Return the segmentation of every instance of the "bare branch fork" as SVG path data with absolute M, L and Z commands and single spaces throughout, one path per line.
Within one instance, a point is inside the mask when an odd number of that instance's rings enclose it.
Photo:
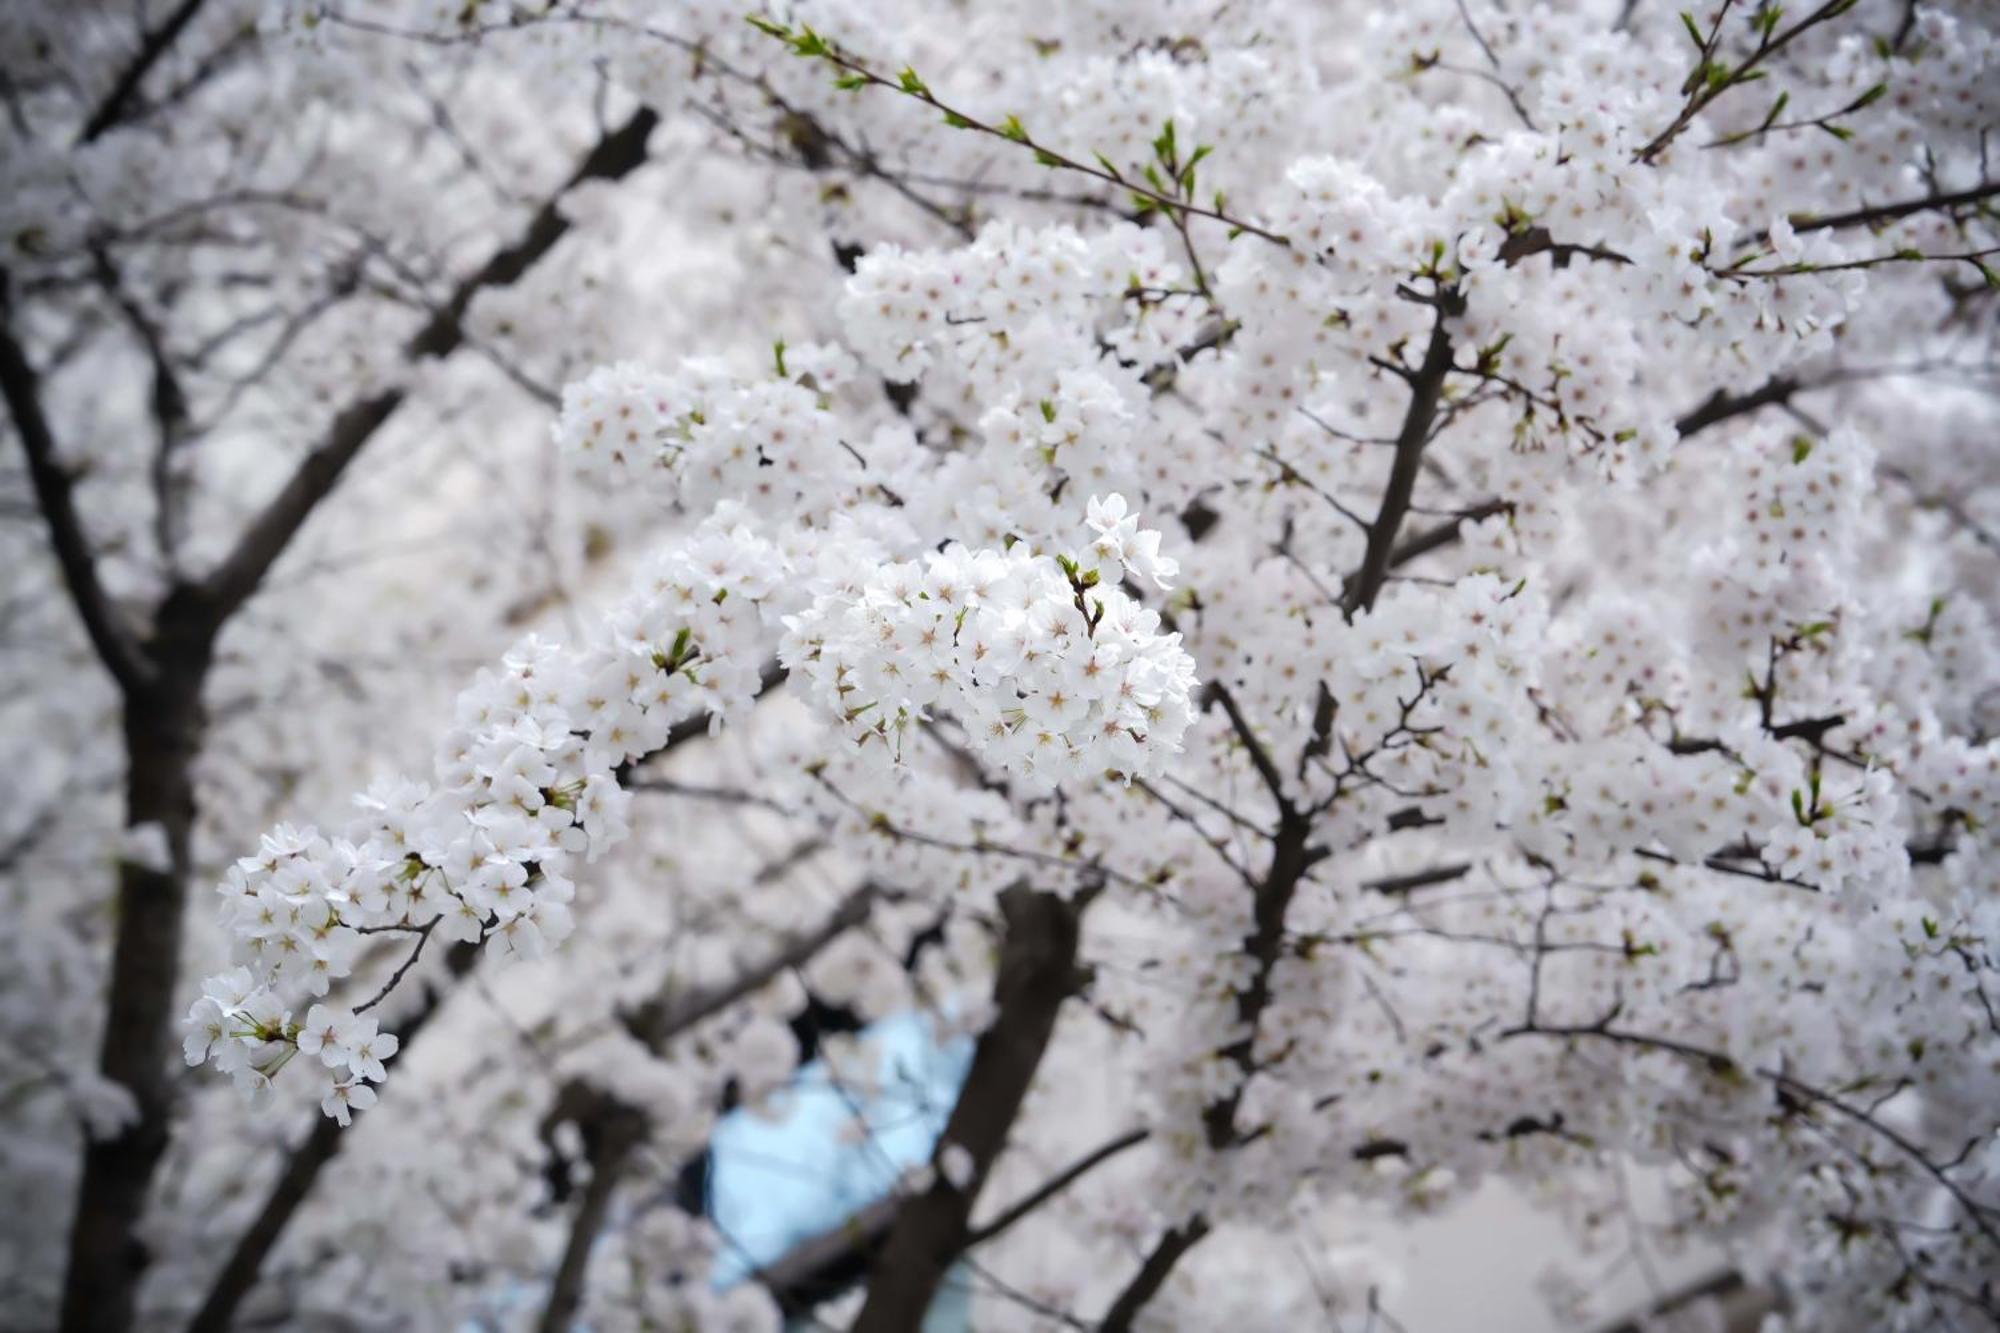
M 19 436 L 36 501 L 49 530 L 51 546 L 74 605 L 97 654 L 120 686 L 129 692 L 144 687 L 152 678 L 152 667 L 140 649 L 134 627 L 111 600 L 99 578 L 94 553 L 74 499 L 74 478 L 61 462 L 53 433 L 43 409 L 40 378 L 12 329 L 11 288 L 6 272 L 0 269 L 0 387 Z
M 244 532 L 234 549 L 199 585 L 198 601 L 217 624 L 252 595 L 269 569 L 363 447 L 403 402 L 408 389 L 394 387 L 346 407 L 286 484 Z M 515 283 L 566 234 L 572 224 L 559 212 L 562 197 L 587 180 L 624 178 L 647 159 L 647 143 L 659 117 L 643 107 L 599 141 L 566 183 L 538 209 L 521 237 L 462 282 L 405 347 L 405 359 L 412 364 L 445 357 L 465 343 L 464 316 L 481 291 Z

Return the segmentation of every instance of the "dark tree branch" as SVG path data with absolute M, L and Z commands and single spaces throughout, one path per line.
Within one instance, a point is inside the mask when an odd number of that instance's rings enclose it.
M 363 447 L 403 402 L 407 390 L 397 386 L 352 404 L 338 414 L 324 437 L 305 457 L 294 474 L 243 533 L 233 551 L 202 581 L 201 601 L 212 624 L 218 626 L 255 592 L 270 568 Z M 564 185 L 542 204 L 519 239 L 490 258 L 478 271 L 464 279 L 406 346 L 406 358 L 413 363 L 446 356 L 466 342 L 463 319 L 474 299 L 483 291 L 517 282 L 571 227 L 558 208 L 564 195 L 584 181 L 623 178 L 647 160 L 647 142 L 659 117 L 643 107 L 599 141 Z
M 127 288 L 107 249 L 98 245 L 92 249 L 93 268 L 100 285 L 118 307 L 147 356 L 153 375 L 150 405 L 158 433 L 152 468 L 152 482 L 155 495 L 155 537 L 162 559 L 172 569 L 178 542 L 178 490 L 173 478 L 174 455 L 187 440 L 191 429 L 189 402 L 171 360 L 160 328 Z
M 624 1025 L 634 1038 L 656 1052 L 675 1036 L 760 989 L 784 973 L 807 962 L 845 932 L 864 923 L 881 893 L 879 887 L 870 883 L 851 892 L 820 926 L 791 938 L 762 960 L 725 982 L 672 1000 L 660 996 L 623 1016 Z
M 1268 751 L 1229 690 L 1219 682 L 1210 682 L 1207 694 L 1222 706 L 1233 730 L 1248 752 L 1254 766 L 1282 814 L 1292 809 L 1284 781 Z
M 1849 212 L 1819 217 L 1796 215 L 1791 219 L 1794 231 L 1800 233 L 1821 230 L 1871 226 L 1928 211 L 1943 210 L 1975 204 L 2000 195 L 2000 182 L 1987 182 L 1966 190 L 1947 194 L 1935 194 L 1917 199 L 1860 208 Z
M 1710 30 L 1700 46 L 1696 69 L 1683 86 L 1685 102 L 1677 118 L 1633 155 L 1636 162 L 1649 165 L 1677 139 L 1704 109 L 1733 88 L 1764 76 L 1758 67 L 1812 29 L 1851 10 L 1854 0 L 1829 0 L 1787 28 L 1765 30 L 1754 49 L 1739 63 L 1732 67 L 1718 58 L 1725 24 L 1731 7 L 1730 0 L 1726 0 L 1714 11 Z
M 1205 1109 L 1203 1118 L 1210 1148 L 1220 1151 L 1238 1142 L 1235 1118 L 1243 1088 L 1254 1068 L 1254 1053 L 1259 1021 L 1270 1000 L 1270 975 L 1283 947 L 1286 916 L 1298 886 L 1321 853 L 1307 845 L 1312 825 L 1309 817 L 1289 808 L 1282 814 L 1273 844 L 1271 861 L 1255 894 L 1252 932 L 1241 944 L 1256 966 L 1250 984 L 1236 996 L 1238 1026 L 1245 1034 L 1220 1053 L 1243 1069 L 1244 1080 Z
M 7 274 L 0 270 L 0 384 L 23 449 L 36 502 L 49 529 L 52 549 L 74 604 L 97 654 L 116 681 L 129 694 L 143 688 L 155 675 L 154 667 L 142 650 L 131 626 L 111 601 L 100 580 L 95 557 L 74 501 L 74 480 L 58 461 L 56 444 L 42 405 L 40 379 L 10 327 L 11 303 Z
M 1395 445 L 1395 456 L 1375 521 L 1370 524 L 1363 562 L 1343 588 L 1342 609 L 1350 616 L 1373 605 L 1392 566 L 1402 523 L 1409 511 L 1421 462 L 1454 360 L 1447 324 L 1463 309 L 1457 292 L 1444 288 L 1424 301 L 1434 307 L 1435 318 L 1423 361 L 1416 370 L 1398 369 L 1412 393 Z M 1245 1083 L 1254 1070 L 1256 1040 L 1261 1015 L 1270 1002 L 1270 974 L 1283 946 L 1286 916 L 1299 884 L 1322 853 L 1309 845 L 1312 822 L 1286 802 L 1281 789 L 1275 787 L 1281 812 L 1269 866 L 1255 894 L 1252 932 L 1242 944 L 1255 965 L 1250 985 L 1237 995 L 1237 1022 L 1244 1035 L 1220 1053 L 1243 1069 Z M 1197 1215 L 1166 1234 L 1104 1318 L 1101 1330 L 1123 1330 L 1166 1281 L 1178 1259 L 1208 1234 L 1208 1222 Z M 1220 1152 L 1241 1141 L 1235 1121 L 1244 1085 L 1210 1103 L 1203 1117 L 1209 1147 Z M 1331 699 L 1322 692 L 1307 753 L 1322 748 L 1332 724 Z M 1232 724 L 1247 730 L 1232 711 Z
M 1119 1136 L 1080 1158 L 965 1237 L 963 1248 L 969 1250 L 995 1238 L 1057 1196 L 1098 1166 L 1147 1141 L 1150 1137 L 1150 1130 L 1136 1129 Z
M 1412 396 L 1397 438 L 1391 472 L 1375 519 L 1370 525 L 1362 563 L 1343 588 L 1342 608 L 1349 616 L 1372 607 L 1390 571 L 1400 529 L 1412 501 L 1421 460 L 1453 361 L 1453 348 L 1446 325 L 1462 304 L 1448 289 L 1437 296 L 1435 318 L 1423 361 L 1415 372 L 1404 372 Z
M 1676 423 L 1677 435 L 1685 439 L 1722 422 L 1758 411 L 1767 406 L 1784 405 L 1806 386 L 1791 376 L 1777 376 L 1756 389 L 1741 395 L 1733 395 L 1718 389 L 1696 409 L 1680 418 Z
M 1820 746 L 1825 736 L 1830 732 L 1846 725 L 1847 719 L 1843 714 L 1832 714 L 1768 726 L 1766 730 L 1772 737 L 1780 740 L 1801 739 L 1816 747 Z
M 104 100 L 86 121 L 79 137 L 79 144 L 90 143 L 121 123 L 128 115 L 145 77 L 174 44 L 203 5 L 204 0 L 183 0 L 158 27 L 145 33 L 132 61 L 123 70 Z
M 1723 1304 L 1725 1327 L 1732 1333 L 1748 1333 L 1775 1304 L 1768 1292 L 1747 1286 L 1741 1275 L 1734 1271 L 1725 1271 L 1664 1296 L 1653 1304 L 1641 1315 L 1604 1328 L 1602 1333 L 1642 1333 L 1656 1321 L 1686 1310 L 1704 1301 L 1714 1300 Z
M 590 1251 L 603 1227 L 612 1197 L 631 1154 L 645 1139 L 650 1129 L 645 1114 L 601 1093 L 587 1093 L 587 1104 L 573 1109 L 573 1118 L 583 1139 L 585 1157 L 592 1170 L 579 1204 L 538 1327 L 542 1333 L 567 1333 L 584 1294 Z
M 797 1245 L 755 1274 L 784 1311 L 797 1316 L 836 1296 L 873 1269 L 869 1303 L 883 1320 L 889 1318 L 891 1300 L 898 1315 L 913 1315 L 906 1324 L 879 1325 L 914 1330 L 951 1261 L 985 1237 L 966 1228 L 973 1203 L 1011 1124 L 1052 1029 L 1056 1010 L 1079 982 L 1074 957 L 1078 904 L 1017 888 L 1002 896 L 1009 927 L 994 991 L 1002 1013 L 975 1050 L 973 1066 L 939 1144 L 957 1143 L 971 1155 L 975 1169 L 970 1189 L 961 1197 L 942 1176 L 926 1194 L 907 1200 L 893 1193 L 871 1203 L 831 1229 Z M 887 1244 L 893 1233 L 903 1236 L 894 1264 Z M 930 1225 L 948 1228 L 931 1235 L 913 1234 Z
M 1099 1333 L 1127 1333 L 1137 1316 L 1164 1285 L 1176 1264 L 1211 1231 L 1206 1219 L 1197 1217 L 1163 1235 L 1128 1285 L 1123 1289 L 1098 1324 Z
M 1434 527 L 1415 533 L 1395 545 L 1390 556 L 1390 569 L 1397 569 L 1425 555 L 1454 544 L 1458 539 L 1462 525 L 1468 522 L 1478 522 L 1495 515 L 1513 512 L 1513 503 L 1505 500 L 1490 500 L 1475 506 Z
M 1620 265 L 1630 265 L 1633 261 L 1624 254 L 1601 245 L 1558 242 L 1546 227 L 1535 225 L 1511 233 L 1498 249 L 1497 256 L 1506 267 L 1513 267 L 1526 258 L 1545 253 L 1551 255 L 1553 266 L 1559 269 L 1567 268 L 1573 259 L 1580 257 Z
M 292 1212 L 311 1190 L 319 1174 L 338 1153 L 344 1141 L 340 1125 L 330 1117 L 317 1114 L 304 1140 L 291 1150 L 258 1215 L 240 1237 L 188 1328 L 190 1333 L 226 1333 L 239 1303 L 254 1285 L 261 1262 L 275 1244 Z
M 918 1328 L 950 1264 L 964 1248 L 969 1216 L 992 1166 L 1001 1153 L 1052 1036 L 1061 1004 L 1076 990 L 1081 901 L 1016 886 L 1002 894 L 1001 905 L 1007 928 L 994 985 L 995 1020 L 977 1042 L 970 1070 L 939 1143 L 938 1154 L 962 1152 L 969 1158 L 970 1175 L 957 1184 L 941 1166 L 930 1189 L 902 1203 L 875 1265 L 864 1305 L 850 1333 L 910 1333 Z
M 1470 863 L 1454 863 L 1416 872 L 1364 882 L 1362 888 L 1386 895 L 1401 895 L 1461 879 L 1471 871 Z

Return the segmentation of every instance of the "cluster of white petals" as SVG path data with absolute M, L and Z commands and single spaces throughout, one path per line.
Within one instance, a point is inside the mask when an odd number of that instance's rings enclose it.
M 1679 12 L 1623 0 L 212 0 L 86 15 L 55 0 L 0 12 L 5 716 L 20 732 L 19 791 L 0 822 L 0 1158 L 32 1205 L 0 1221 L 0 1325 L 45 1326 L 59 1299 L 47 1216 L 75 1193 L 77 1143 L 129 1326 L 871 1328 L 897 1219 L 950 1215 L 923 1239 L 991 1331 L 1352 1327 L 1395 1314 L 1396 1227 L 1490 1196 L 1555 1214 L 1572 1252 L 1541 1285 L 1567 1321 L 1609 1327 L 1655 1257 L 1726 1265 L 1774 1313 L 1765 1333 L 1925 1333 L 2000 1322 L 2000 20 L 1982 0 L 1834 0 Z M 838 1090 L 837 1135 L 872 1154 L 909 1098 L 942 1129 L 969 1060 L 989 1102 L 945 1133 L 871 1163 L 889 1192 L 782 1253 L 742 1253 L 699 1178 L 813 1087 Z M 315 1132 L 246 1118 L 248 1101 L 294 1106 Z M 945 1075 L 883 1053 L 918 1029 Z M 179 940 L 183 886 L 221 882 Z
M 1102 534 L 1084 562 L 1069 557 L 1031 554 L 1021 542 L 1001 552 L 952 546 L 920 559 L 885 566 L 850 593 L 823 596 L 806 612 L 789 620 L 784 662 L 808 680 L 814 697 L 860 745 L 875 739 L 900 758 L 910 730 L 938 709 L 955 716 L 976 752 L 995 766 L 1047 785 L 1109 772 L 1128 780 L 1160 772 L 1179 749 L 1194 712 L 1195 669 L 1176 632 L 1161 633 L 1162 618 L 1106 579 L 1098 558 L 1106 555 L 1150 576 L 1173 572 L 1173 563 L 1157 556 L 1159 533 L 1137 530 L 1121 496 L 1090 500 L 1091 527 Z
M 189 1064 L 211 1060 L 249 1094 L 261 1095 L 296 1052 L 320 1051 L 325 1067 L 335 1070 L 356 1047 L 346 1034 L 321 1044 L 319 1019 L 293 1020 L 301 996 L 321 996 L 352 972 L 370 936 L 475 945 L 493 938 L 509 954 L 536 959 L 572 935 L 575 869 L 627 836 L 630 795 L 618 783 L 621 767 L 664 746 L 673 728 L 706 715 L 714 726 L 743 712 L 755 697 L 772 626 L 767 605 L 785 570 L 780 554 L 744 527 L 716 523 L 663 551 L 591 645 L 575 652 L 531 637 L 462 693 L 429 783 L 380 780 L 358 799 L 360 814 L 342 838 L 282 826 L 264 837 L 259 855 L 238 860 L 218 889 L 241 966 L 211 979 L 187 1018 Z M 325 1110 L 341 1119 L 373 1101 L 373 1092 L 350 1079 L 328 1094 Z M 312 1015 L 329 1015 L 342 1035 L 356 1021 L 345 1011 L 313 1006 Z M 383 1079 L 378 1057 L 351 1065 L 356 1078 Z M 386 1036 L 372 1048 L 380 1057 L 394 1053 L 396 1039 Z

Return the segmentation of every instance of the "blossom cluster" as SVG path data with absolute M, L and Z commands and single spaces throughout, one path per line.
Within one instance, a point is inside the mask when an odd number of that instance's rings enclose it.
M 668 345 L 716 351 L 662 370 L 620 359 L 569 384 L 553 432 L 612 527 L 627 493 L 654 504 L 615 547 L 680 524 L 634 594 L 563 650 L 532 639 L 469 691 L 428 783 L 378 783 L 342 837 L 280 827 L 222 885 L 234 961 L 191 1013 L 186 1051 L 260 1095 L 287 1063 L 314 1071 L 328 1116 L 369 1105 L 396 1049 L 375 1008 L 446 943 L 566 955 L 545 971 L 551 1072 L 639 1115 L 652 1147 L 596 1217 L 588 1321 L 762 1327 L 777 1318 L 765 1293 L 702 1283 L 718 1239 L 663 1208 L 662 1163 L 695 1153 L 734 1097 L 755 1103 L 844 1039 L 801 1035 L 827 1010 L 862 1024 L 921 1007 L 942 1034 L 994 1023 L 994 908 L 1017 883 L 1088 909 L 1075 997 L 991 1176 L 1019 1198 L 1098 1145 L 1070 1137 L 1098 1101 L 1145 1142 L 981 1255 L 1025 1299 L 979 1317 L 1110 1309 L 1132 1254 L 1197 1217 L 1214 1230 L 1141 1317 L 1166 1329 L 1284 1322 L 1209 1257 L 1230 1244 L 1275 1252 L 1315 1209 L 1430 1213 L 1495 1174 L 1532 1187 L 1593 1247 L 1725 1234 L 1751 1277 L 1777 1272 L 1806 1326 L 1920 1328 L 1986 1285 L 1996 1104 L 1993 863 L 2000 827 L 1990 394 L 1912 387 L 1989 361 L 1994 38 L 1972 4 L 1830 6 L 1777 23 L 1773 5 L 1678 16 L 1434 1 L 1219 7 L 1191 37 L 1182 5 L 1100 0 L 1063 12 L 1001 0 L 938 21 L 916 0 L 815 2 L 811 43 L 777 10 L 748 26 L 724 0 L 694 0 L 671 15 L 616 3 L 560 15 L 440 7 L 442 60 L 522 35 L 561 77 L 600 69 L 667 115 L 694 88 L 702 116 L 671 131 L 705 261 L 644 324 Z M 544 1158 L 582 1161 L 581 1130 L 513 1090 L 439 1106 L 490 1137 L 433 1172 L 483 1222 L 526 1200 L 507 1300 L 555 1269 Z M 737 945 L 862 882 L 879 906 L 684 1041 L 646 1040 L 631 1014 L 723 987 L 762 956 Z M 636 819 L 623 775 L 707 719 L 739 721 L 782 668 L 793 696 L 646 799 L 729 804 L 733 818 Z M 503 330 L 640 266 L 582 258 L 547 285 L 484 295 L 466 317 L 507 353 Z M 608 189 L 564 202 L 579 242 L 621 229 Z M 1665 1182 L 1658 1223 L 1631 1216 L 1623 1172 L 1636 1163 Z M 597 327 L 559 362 L 658 355 Z M 640 868 L 591 861 L 650 821 Z M 68 176 L 37 163 L 37 198 Z M 129 854 L 172 861 L 150 833 Z
M 656 490 L 703 515 L 723 500 L 743 504 L 758 512 L 787 514 L 825 503 L 839 480 L 854 481 L 859 455 L 842 443 L 840 418 L 830 410 L 830 396 L 847 384 L 857 370 L 853 357 L 837 346 L 819 344 L 788 348 L 778 345 L 774 377 L 745 380 L 717 361 L 694 358 L 669 373 L 628 362 L 600 368 L 566 387 L 553 435 L 584 476 L 602 485 L 636 485 Z
M 361 1017 L 351 1010 L 314 1004 L 300 1023 L 277 1007 L 275 993 L 256 984 L 249 969 L 240 967 L 209 979 L 188 1016 L 184 1052 L 189 1066 L 203 1064 L 212 1054 L 220 1071 L 230 1074 L 256 1101 L 269 1098 L 272 1077 L 296 1056 L 316 1058 L 327 1082 L 321 1098 L 322 1111 L 343 1126 L 350 1123 L 352 1111 L 373 1105 L 377 1097 L 371 1085 L 387 1078 L 384 1061 L 399 1050 L 399 1037 L 379 1030 L 376 1019 Z
M 211 981 L 188 1017 L 187 1062 L 211 1061 L 255 1097 L 296 1052 L 318 1053 L 326 1069 L 346 1064 L 355 1075 L 327 1094 L 326 1111 L 341 1118 L 373 1100 L 361 1078 L 379 1081 L 396 1042 L 344 1010 L 316 1005 L 303 1025 L 292 1018 L 298 995 L 322 996 L 354 972 L 370 936 L 413 941 L 411 959 L 433 935 L 467 946 L 494 939 L 514 956 L 538 958 L 573 933 L 574 870 L 626 836 L 629 797 L 616 776 L 621 767 L 664 746 L 673 727 L 706 714 L 713 725 L 742 714 L 759 691 L 769 629 L 765 604 L 780 584 L 782 557 L 745 527 L 716 523 L 667 549 L 610 617 L 599 640 L 572 652 L 531 637 L 478 679 L 456 702 L 456 725 L 439 748 L 432 783 L 380 780 L 358 799 L 361 814 L 342 838 L 282 826 L 265 837 L 258 855 L 238 860 L 218 889 L 241 966 Z
M 1159 533 L 1138 528 L 1121 495 L 1090 501 L 1091 561 L 1032 553 L 1023 542 L 999 552 L 958 546 L 880 569 L 854 593 L 826 595 L 788 623 L 785 664 L 808 679 L 814 696 L 859 745 L 877 739 L 900 757 L 908 731 L 940 708 L 956 717 L 978 753 L 1010 772 L 1047 785 L 1109 771 L 1129 779 L 1157 772 L 1177 750 L 1193 715 L 1194 669 L 1177 632 L 1161 633 L 1161 617 L 1105 578 L 1106 568 L 1161 581 L 1175 566 L 1158 555 Z

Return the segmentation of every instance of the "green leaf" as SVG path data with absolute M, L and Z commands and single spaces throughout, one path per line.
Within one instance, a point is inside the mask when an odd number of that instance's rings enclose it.
M 911 67 L 905 66 L 899 75 L 899 87 L 905 94 L 927 97 L 930 91 L 923 81 Z
M 1858 98 L 1847 106 L 1843 111 L 1850 112 L 1867 107 L 1887 95 L 1889 89 L 1887 82 L 1879 82 L 1867 90 Z
M 1029 142 L 1029 135 L 1016 115 L 1010 114 L 1003 120 L 999 132 L 1005 137 L 1016 142 L 1025 143 Z

